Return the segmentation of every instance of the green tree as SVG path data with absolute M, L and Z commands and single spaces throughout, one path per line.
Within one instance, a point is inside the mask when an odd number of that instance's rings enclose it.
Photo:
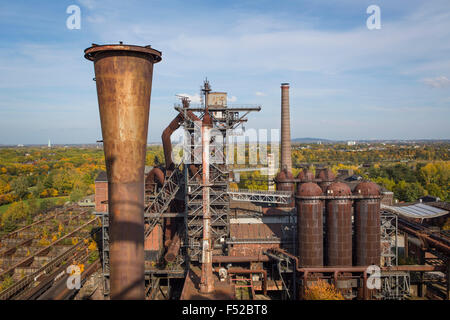
M 44 181 L 41 179 L 39 179 L 36 185 L 33 189 L 32 193 L 34 198 L 39 198 L 41 193 L 45 190 Z
M 82 199 L 85 195 L 86 193 L 84 189 L 76 187 L 78 188 L 74 188 L 70 194 L 69 199 L 73 202 L 77 202 Z
M 393 189 L 396 199 L 397 197 L 400 201 L 411 202 L 416 200 L 422 196 L 424 196 L 426 193 L 425 189 L 418 183 L 417 182 L 411 183 L 406 182 L 402 180 L 393 188 Z
M 21 199 L 23 199 L 28 193 L 28 180 L 23 176 L 16 178 L 11 184 L 11 186 L 16 195 Z

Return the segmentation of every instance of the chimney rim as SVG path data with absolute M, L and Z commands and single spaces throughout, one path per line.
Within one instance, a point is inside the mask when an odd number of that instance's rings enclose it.
M 152 48 L 149 46 L 144 46 L 121 44 L 110 44 L 100 45 L 94 44 L 90 47 L 84 50 L 85 56 L 86 60 L 95 61 L 96 54 L 100 52 L 111 51 L 123 51 L 138 52 L 150 55 L 154 59 L 153 63 L 157 63 L 161 61 L 162 52 Z

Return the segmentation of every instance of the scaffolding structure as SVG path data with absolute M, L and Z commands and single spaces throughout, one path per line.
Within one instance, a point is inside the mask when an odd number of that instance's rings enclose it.
M 175 104 L 175 110 L 183 114 L 184 121 L 180 124 L 184 130 L 183 159 L 183 173 L 185 183 L 179 184 L 184 186 L 185 204 L 185 233 L 184 246 L 187 250 L 188 261 L 197 261 L 201 260 L 203 229 L 203 188 L 209 187 L 209 205 L 211 216 L 212 249 L 214 255 L 221 255 L 226 254 L 226 242 L 230 235 L 229 224 L 229 203 L 230 197 L 228 190 L 230 175 L 228 164 L 230 159 L 227 154 L 229 147 L 227 143 L 235 135 L 234 130 L 247 120 L 246 116 L 251 112 L 261 110 L 260 106 L 227 107 L 225 103 L 221 105 L 208 105 L 208 99 L 204 98 L 200 107 L 183 107 Z M 208 186 L 202 184 L 202 169 L 201 137 L 197 134 L 200 130 L 201 121 L 195 122 L 188 116 L 188 112 L 197 113 L 197 117 L 202 120 L 205 114 L 207 108 L 213 123 L 214 134 L 211 135 L 211 152 L 209 164 L 210 177 Z M 209 92 L 209 83 L 205 81 L 202 92 Z M 195 170 L 189 167 L 194 164 Z M 234 156 L 234 150 L 231 151 Z
M 388 267 L 391 266 L 398 266 L 398 218 L 395 214 L 385 211 L 381 211 L 381 248 L 382 266 Z

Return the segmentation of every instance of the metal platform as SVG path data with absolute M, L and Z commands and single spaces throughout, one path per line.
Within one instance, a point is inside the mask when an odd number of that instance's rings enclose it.
M 268 191 L 248 190 L 241 189 L 237 190 L 228 190 L 227 192 L 231 199 L 237 201 L 254 202 L 263 203 L 288 204 L 291 197 L 292 199 L 292 193 L 288 191 Z

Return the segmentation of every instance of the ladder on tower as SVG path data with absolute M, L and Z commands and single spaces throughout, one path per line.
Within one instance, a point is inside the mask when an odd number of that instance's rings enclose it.
M 161 189 L 154 199 L 147 208 L 145 212 L 146 214 L 151 213 L 157 213 L 157 216 L 149 218 L 149 227 L 145 231 L 145 237 L 149 236 L 153 229 L 158 223 L 163 213 L 167 212 L 169 208 L 170 204 L 174 199 L 176 195 L 180 188 L 180 180 L 181 173 L 180 166 L 181 168 L 181 163 L 179 163 L 167 178 L 164 181 L 163 185 Z

